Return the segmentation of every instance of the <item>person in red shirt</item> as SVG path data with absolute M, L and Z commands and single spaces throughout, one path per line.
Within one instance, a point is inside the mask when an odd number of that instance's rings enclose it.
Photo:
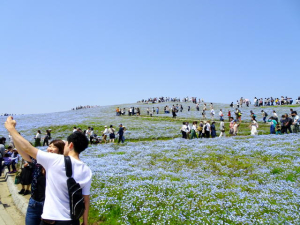
M 231 113 L 230 109 L 229 111 L 228 109 L 228 119 L 230 122 Z

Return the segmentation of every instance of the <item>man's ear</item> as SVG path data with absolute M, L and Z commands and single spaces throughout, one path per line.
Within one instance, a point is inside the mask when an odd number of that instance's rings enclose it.
M 74 149 L 74 145 L 73 142 L 70 142 L 69 145 L 69 149 L 73 150 Z

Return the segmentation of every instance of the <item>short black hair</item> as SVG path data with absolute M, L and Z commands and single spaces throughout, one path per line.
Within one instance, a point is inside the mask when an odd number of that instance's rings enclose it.
M 73 143 L 75 152 L 79 154 L 83 151 L 88 147 L 88 140 L 84 134 L 80 132 L 76 131 L 69 135 L 67 139 L 68 143 Z

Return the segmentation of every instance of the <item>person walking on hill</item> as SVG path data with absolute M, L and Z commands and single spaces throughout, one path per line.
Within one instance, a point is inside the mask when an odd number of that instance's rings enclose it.
M 205 125 L 205 136 L 206 138 L 210 138 L 211 128 L 210 121 L 207 121 Z
M 198 138 L 202 138 L 204 136 L 203 133 L 203 128 L 204 124 L 203 126 L 203 121 L 200 121 L 199 125 L 197 127 L 198 134 Z
M 172 114 L 173 118 L 176 118 L 177 114 L 176 116 L 176 107 L 173 107 L 172 110 Z
M 273 110 L 273 115 L 272 116 L 276 121 L 278 124 L 278 116 L 275 110 Z
M 234 134 L 234 121 L 233 117 L 230 117 L 230 121 L 229 128 L 230 126 L 229 134 L 232 135 Z
M 292 127 L 292 132 L 294 133 L 298 133 L 299 131 L 299 121 L 300 123 L 299 118 L 299 116 L 298 116 L 296 111 L 293 111 L 291 115 L 293 120 Z
M 103 127 L 105 128 L 102 134 L 102 138 L 103 137 L 101 141 L 101 143 L 104 141 L 106 145 L 107 141 L 108 140 L 106 140 L 109 133 L 107 127 L 108 126 Z
M 220 124 L 220 136 L 218 137 L 222 137 L 222 136 L 226 137 L 225 130 L 225 125 L 224 120 L 222 117 Z
M 212 108 L 210 113 L 211 115 L 211 120 L 215 120 L 214 119 L 215 112 L 213 108 Z
M 216 130 L 215 125 L 215 121 L 212 121 L 211 128 L 211 137 L 214 138 L 216 137 Z
M 122 142 L 123 144 L 124 142 L 123 136 L 124 134 L 124 129 L 122 124 L 120 124 L 119 127 L 119 131 L 118 132 L 119 138 L 118 143 Z
M 42 131 L 38 130 L 36 135 L 35 138 L 35 147 L 41 146 L 41 132 Z
M 114 130 L 113 125 L 110 125 L 110 128 L 108 129 L 109 137 L 110 138 L 109 141 L 110 143 L 114 143 L 115 137 L 115 128 Z
M 187 127 L 186 122 L 183 122 L 182 126 L 180 130 L 182 134 L 182 138 L 184 139 L 187 139 Z
M 45 145 L 48 146 L 49 145 L 50 133 L 50 131 L 48 130 L 46 130 L 46 134 L 44 138 L 43 145 L 44 147 Z
M 191 133 L 191 139 L 197 138 L 196 132 L 197 130 L 197 121 L 194 121 L 192 126 Z
M 191 128 L 190 127 L 189 122 L 186 122 L 186 133 L 187 139 L 190 139 Z
M 268 115 L 264 110 L 261 110 L 263 118 L 264 123 L 266 123 L 266 119 Z
M 227 113 L 228 119 L 229 123 L 230 122 L 231 114 L 231 112 L 232 111 L 228 110 L 228 115 Z
M 223 113 L 221 108 L 219 112 L 220 121 L 224 120 L 223 119 L 224 114 Z
M 288 130 L 291 134 L 292 132 L 291 126 L 293 123 L 293 119 L 289 117 L 289 116 L 286 112 L 285 117 L 285 124 L 286 130 Z
M 249 126 L 251 129 L 251 135 L 257 135 L 258 134 L 257 127 L 258 129 L 258 124 L 254 117 L 252 117 L 251 120 L 252 120 L 250 125 Z
M 233 130 L 234 130 L 233 134 L 235 137 L 238 133 L 239 123 L 238 125 L 237 121 L 234 121 Z
M 270 121 L 270 134 L 275 134 L 275 129 L 277 126 L 277 122 L 274 117 L 270 117 L 268 121 L 269 123 Z

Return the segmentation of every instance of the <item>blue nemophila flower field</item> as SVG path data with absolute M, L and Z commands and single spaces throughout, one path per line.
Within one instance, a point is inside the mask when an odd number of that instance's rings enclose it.
M 120 224 L 274 224 L 299 224 L 300 189 L 299 184 L 300 168 L 299 135 L 280 136 L 270 135 L 256 137 L 201 140 L 187 140 L 177 139 L 165 141 L 130 143 L 123 146 L 107 145 L 95 146 L 88 149 L 85 161 L 90 165 L 94 172 L 92 196 L 92 205 L 97 209 L 99 218 L 105 221 L 113 221 Z
M 300 134 L 278 135 L 242 136 L 223 138 L 185 140 L 178 138 L 181 121 L 176 123 L 168 119 L 172 115 L 166 114 L 154 114 L 153 118 L 143 117 L 146 113 L 146 108 L 151 105 L 137 104 L 119 105 L 127 108 L 131 106 L 141 107 L 142 117 L 115 116 L 115 106 L 109 106 L 56 113 L 15 116 L 18 128 L 26 139 L 32 141 L 37 129 L 55 128 L 52 134 L 53 138 L 59 137 L 65 139 L 72 130 L 74 125 L 80 125 L 83 130 L 88 126 L 97 126 L 102 127 L 95 132 L 100 133 L 103 126 L 112 124 L 116 127 L 120 122 L 128 128 L 124 135 L 128 139 L 135 139 L 137 142 L 126 142 L 122 145 L 111 144 L 90 146 L 80 158 L 90 166 L 94 174 L 91 191 L 91 221 L 103 222 L 103 224 L 300 224 L 299 212 L 300 200 Z M 195 111 L 193 103 L 184 103 L 185 111 L 177 114 L 179 118 L 201 119 L 200 112 Z M 242 107 L 243 119 L 248 121 L 250 117 L 248 111 L 252 110 L 257 114 L 258 120 L 262 120 L 260 112 L 261 108 L 252 107 Z M 279 116 L 290 111 L 288 107 L 275 108 Z M 216 114 L 221 107 L 227 112 L 228 106 L 221 104 L 215 104 Z M 6 131 L 2 125 L 0 131 L 0 135 L 8 136 Z M 174 139 L 162 141 L 156 141 L 160 137 L 169 137 Z M 162 109 L 166 103 L 154 104 Z M 191 105 L 192 111 L 186 112 L 187 105 Z M 264 108 L 270 116 L 272 108 Z M 4 124 L 5 118 L 0 116 L 0 122 Z M 141 141 L 149 137 L 154 141 Z

